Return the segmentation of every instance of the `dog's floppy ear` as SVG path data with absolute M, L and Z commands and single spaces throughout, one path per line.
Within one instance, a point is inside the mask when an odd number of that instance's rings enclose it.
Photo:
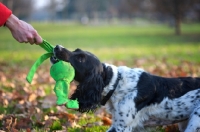
M 100 73 L 98 73 L 93 70 L 89 72 L 87 76 L 86 74 L 84 81 L 83 82 L 79 82 L 79 84 L 76 89 L 74 94 L 72 94 L 71 99 L 77 99 L 79 103 L 79 107 L 78 111 L 81 112 L 89 112 L 90 110 L 93 111 L 98 107 L 100 106 L 101 98 L 102 97 L 101 94 L 103 90 L 104 85 L 103 80 L 103 79 Z

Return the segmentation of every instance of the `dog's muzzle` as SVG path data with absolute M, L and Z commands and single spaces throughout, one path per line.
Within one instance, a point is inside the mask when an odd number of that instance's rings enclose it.
M 54 56 L 53 55 L 50 59 L 50 62 L 53 64 L 57 63 L 59 60 Z

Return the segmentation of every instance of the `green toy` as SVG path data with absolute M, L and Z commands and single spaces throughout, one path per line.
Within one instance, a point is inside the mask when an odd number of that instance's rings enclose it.
M 61 105 L 66 104 L 66 107 L 72 109 L 78 109 L 79 107 L 78 101 L 76 100 L 70 100 L 68 97 L 68 93 L 70 85 L 69 85 L 70 83 L 73 79 L 75 75 L 75 73 L 74 68 L 70 65 L 72 64 L 62 61 L 59 60 L 59 61 L 51 66 L 50 70 L 50 74 L 51 76 L 56 82 L 54 89 L 54 91 L 57 97 L 57 105 Z M 53 56 L 53 46 L 48 43 L 47 41 L 43 40 L 43 43 L 39 45 L 48 52 L 40 57 L 33 65 L 30 70 L 26 78 L 29 83 L 31 83 L 33 78 L 34 74 L 39 66 L 47 59 Z

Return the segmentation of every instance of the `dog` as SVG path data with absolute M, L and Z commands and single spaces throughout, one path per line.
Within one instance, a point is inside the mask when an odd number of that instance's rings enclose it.
M 131 68 L 124 66 L 120 66 L 118 67 L 107 63 L 103 63 L 92 53 L 78 49 L 71 51 L 59 45 L 54 48 L 54 57 L 50 58 L 52 63 L 58 62 L 55 58 L 71 63 L 75 70 L 75 75 L 74 79 L 79 83 L 75 92 L 71 95 L 71 99 L 77 99 L 79 103 L 79 112 L 85 112 L 94 111 L 101 106 L 105 106 L 107 110 L 112 116 L 112 125 L 106 132 L 127 132 L 138 131 L 146 126 L 157 125 L 163 125 L 175 123 L 179 123 L 178 125 L 180 131 L 189 132 L 196 132 L 200 131 L 200 78 L 187 77 L 167 78 L 153 75 L 140 68 Z M 148 124 L 149 120 L 151 123 Z

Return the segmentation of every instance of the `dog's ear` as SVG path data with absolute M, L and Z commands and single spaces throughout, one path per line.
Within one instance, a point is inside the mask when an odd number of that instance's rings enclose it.
M 81 112 L 86 112 L 93 111 L 98 107 L 100 106 L 101 98 L 102 97 L 101 94 L 103 90 L 104 84 L 103 79 L 100 73 L 96 73 L 96 72 L 92 70 L 85 78 L 83 82 L 79 82 L 79 85 L 78 85 L 76 90 L 75 91 L 73 95 L 72 93 L 71 99 L 77 99 L 79 103 L 79 107 L 78 111 Z

